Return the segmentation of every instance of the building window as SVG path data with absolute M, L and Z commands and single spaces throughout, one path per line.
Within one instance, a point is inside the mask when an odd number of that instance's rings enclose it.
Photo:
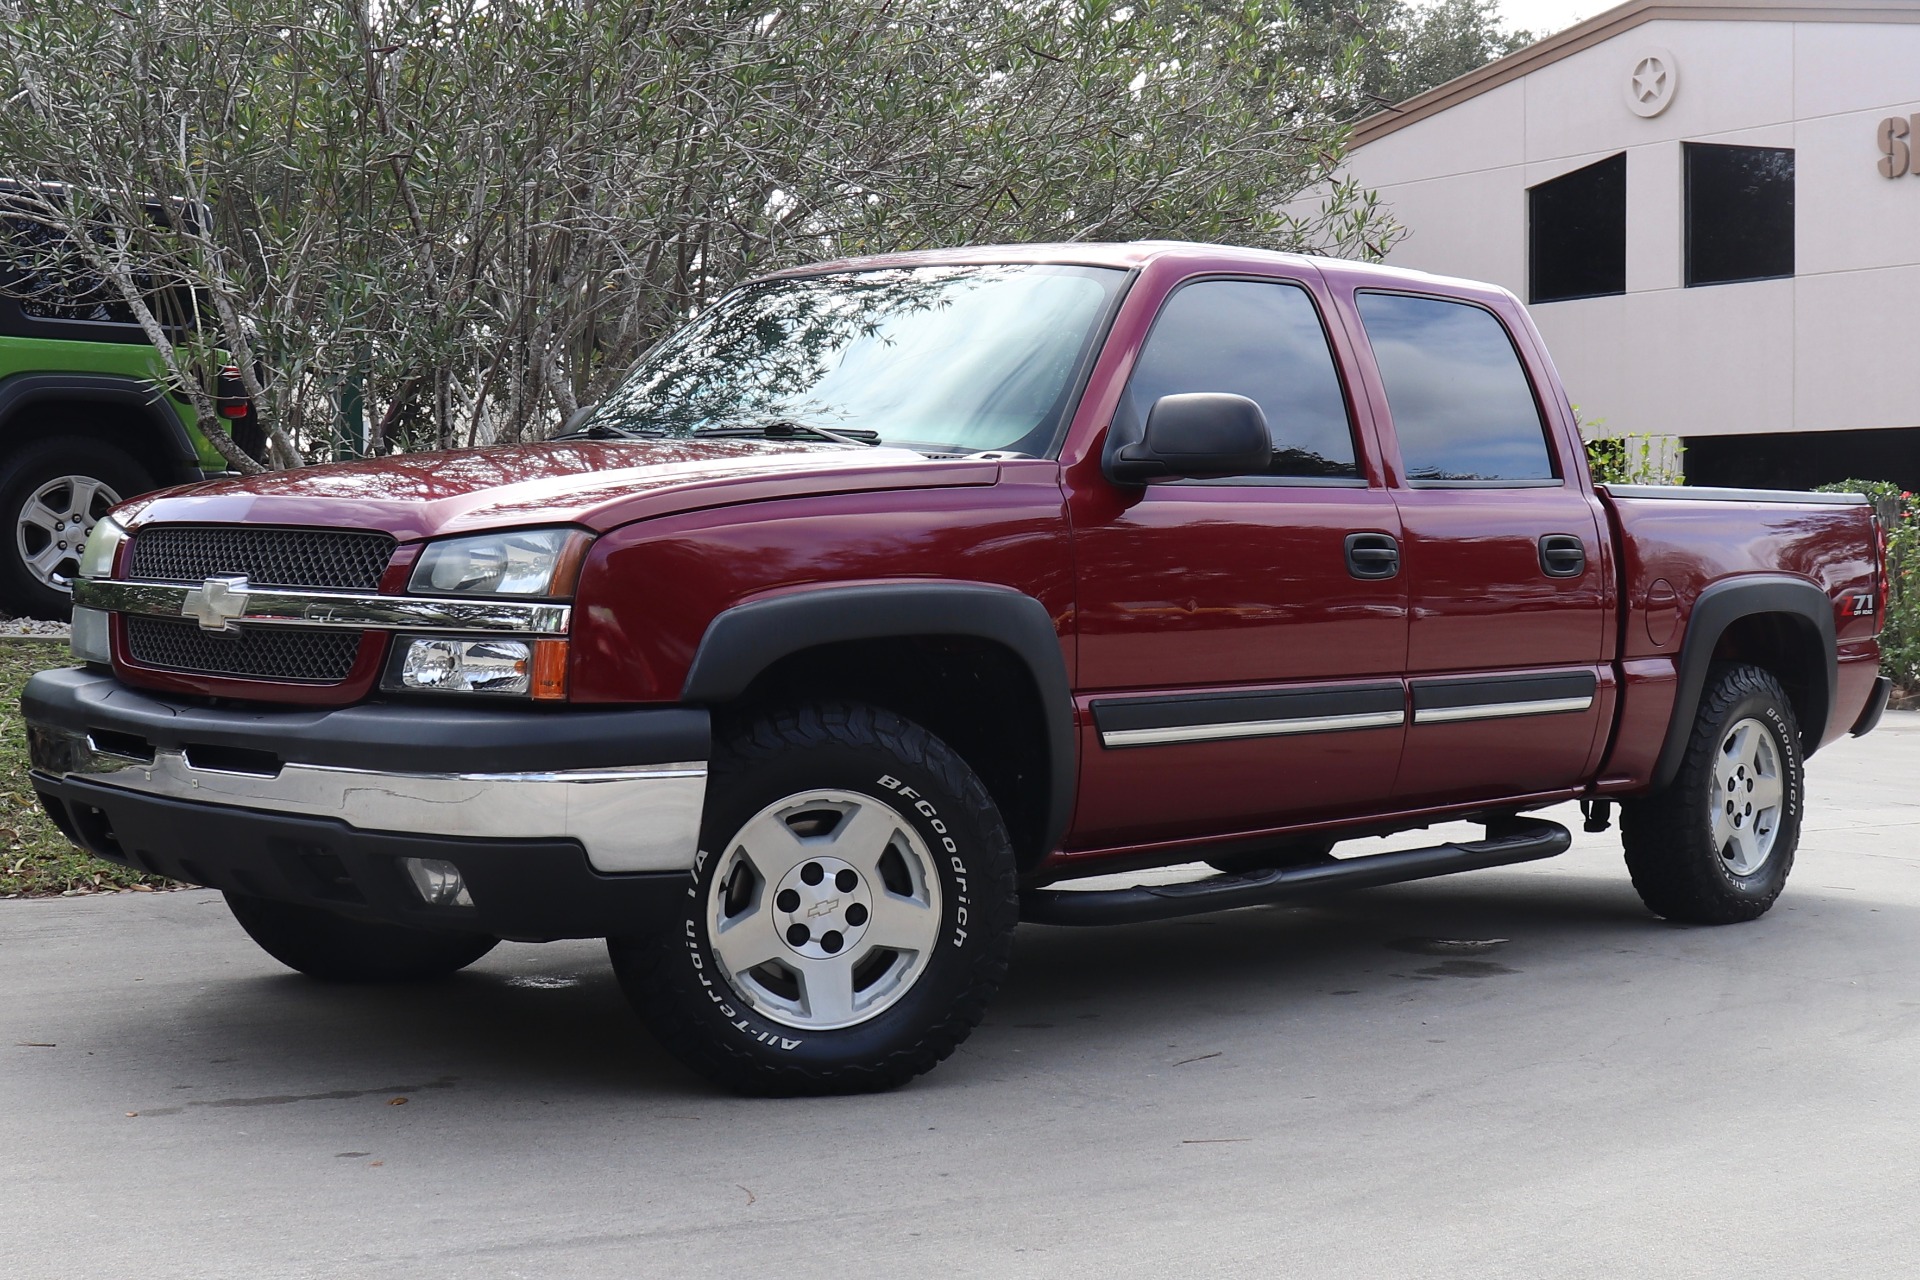
M 1684 148 L 1686 203 L 1686 283 L 1687 287 L 1789 277 L 1794 274 L 1794 208 L 1795 152 L 1791 149 L 1685 143 Z
M 1385 393 L 1406 476 L 1412 485 L 1557 483 L 1532 385 L 1506 329 L 1491 312 L 1471 304 L 1441 298 L 1369 292 L 1357 294 L 1359 310 Z
M 1624 294 L 1626 270 L 1626 155 L 1621 153 L 1529 189 L 1530 301 L 1535 303 Z

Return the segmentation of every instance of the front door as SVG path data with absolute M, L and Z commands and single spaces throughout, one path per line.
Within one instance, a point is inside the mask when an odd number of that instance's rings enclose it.
M 1258 475 L 1118 488 L 1092 467 L 1075 469 L 1069 482 L 1077 568 L 1083 771 L 1073 848 L 1112 847 L 1335 818 L 1375 807 L 1392 785 L 1404 731 L 1405 587 L 1396 563 L 1401 533 L 1398 511 L 1355 421 L 1330 345 L 1317 273 L 1288 278 L 1209 277 L 1185 282 L 1167 295 L 1135 364 L 1110 433 L 1121 442 L 1135 438 L 1158 397 L 1186 392 L 1230 392 L 1260 403 L 1274 440 L 1271 465 Z

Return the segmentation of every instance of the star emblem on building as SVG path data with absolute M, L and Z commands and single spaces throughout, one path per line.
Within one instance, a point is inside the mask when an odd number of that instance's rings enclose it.
M 1659 58 L 1650 56 L 1642 59 L 1636 67 L 1632 77 L 1634 92 L 1642 103 L 1652 103 L 1664 94 L 1668 77 L 1667 69 Z

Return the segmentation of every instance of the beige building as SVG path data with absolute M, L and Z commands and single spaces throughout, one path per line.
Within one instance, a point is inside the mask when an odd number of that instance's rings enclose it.
M 1495 281 L 1529 302 L 1574 400 L 1608 432 L 1684 437 L 1691 481 L 1795 486 L 1858 474 L 1920 488 L 1920 1 L 1634 0 L 1367 120 L 1358 130 L 1349 172 L 1380 195 L 1410 232 L 1388 255 L 1393 264 Z

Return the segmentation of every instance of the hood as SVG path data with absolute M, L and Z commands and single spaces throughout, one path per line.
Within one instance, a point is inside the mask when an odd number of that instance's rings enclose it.
M 283 524 L 380 529 L 406 541 L 446 534 L 518 526 L 568 524 L 603 531 L 644 518 L 713 506 L 821 494 L 993 484 L 1000 470 L 994 461 L 932 459 L 911 450 L 738 439 L 659 441 L 567 441 L 407 455 L 208 482 L 134 501 L 116 513 L 130 527 L 156 522 Z

